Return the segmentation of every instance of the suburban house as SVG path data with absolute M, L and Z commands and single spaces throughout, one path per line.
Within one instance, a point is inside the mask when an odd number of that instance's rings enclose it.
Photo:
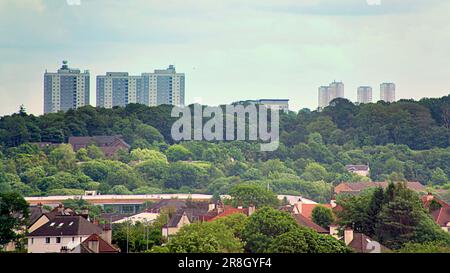
M 110 244 L 111 234 L 111 230 L 105 230 L 89 221 L 84 217 L 80 215 L 57 215 L 44 224 L 30 232 L 27 237 L 28 239 L 28 253 L 52 253 L 70 250 L 74 248 L 94 234 L 99 235 Z
M 65 215 L 68 216 L 72 216 L 77 215 L 72 209 L 68 208 L 64 208 L 62 204 L 57 207 L 56 207 L 51 211 L 49 212 L 42 208 L 42 206 L 36 206 L 32 209 L 30 209 L 30 219 L 28 227 L 28 232 L 30 233 L 48 222 L 53 219 L 57 216 L 61 216 Z M 86 217 L 87 219 L 87 215 L 83 215 Z M 40 216 L 39 212 L 41 212 Z
M 433 194 L 429 193 L 427 195 L 423 196 L 422 197 L 422 202 L 425 208 L 428 209 L 435 222 L 444 230 L 448 232 L 450 232 L 450 205 L 436 197 Z
M 49 214 L 50 212 L 44 208 L 41 204 L 36 205 L 38 206 L 30 206 L 29 209 L 29 216 L 26 224 L 23 228 L 19 230 L 14 231 L 18 234 L 22 234 L 25 230 L 29 231 L 29 227 L 33 224 L 40 218 L 41 218 L 43 214 Z M 9 242 L 1 247 L 6 251 L 15 251 L 16 249 L 16 243 L 13 241 Z M 18 218 L 22 217 L 22 215 L 15 215 L 15 217 L 19 217 Z M 42 223 L 42 221 L 38 223 Z M 34 225 L 37 226 L 38 224 Z M 45 218 L 47 217 L 46 215 Z
M 231 215 L 240 213 L 249 216 L 253 214 L 256 210 L 255 206 L 251 205 L 247 208 L 243 208 L 242 206 L 238 206 L 237 208 L 227 205 L 217 204 L 210 204 L 211 207 L 206 216 L 206 221 L 213 221 L 217 219 Z
M 145 211 L 140 213 L 129 216 L 124 217 L 120 219 L 113 221 L 112 224 L 124 223 L 129 221 L 130 222 L 133 224 L 138 223 L 136 222 L 146 223 L 150 223 L 156 220 L 160 214 L 159 213 L 155 213 Z
M 97 234 L 92 234 L 90 236 L 77 246 L 71 250 L 65 249 L 62 250 L 62 252 L 73 253 L 117 253 L 121 251 Z
M 346 165 L 345 168 L 348 171 L 355 174 L 362 176 L 369 176 L 370 170 L 369 166 L 367 165 Z
M 346 245 L 352 248 L 355 252 L 360 253 L 384 253 L 389 251 L 389 249 L 378 242 L 369 237 L 364 234 L 354 232 L 352 229 L 348 228 L 344 230 L 344 235 L 343 239 Z
M 330 204 L 304 203 L 302 199 L 300 199 L 293 205 L 287 205 L 280 208 L 280 210 L 288 212 L 293 216 L 299 226 L 310 228 L 321 234 L 330 234 L 329 229 L 324 228 L 313 222 L 312 217 L 312 212 L 315 207 L 320 206 L 326 207 L 331 209 L 332 205 Z
M 106 157 L 113 157 L 120 150 L 124 150 L 129 151 L 131 146 L 123 140 L 121 136 L 117 135 L 118 136 L 94 136 L 90 137 L 82 136 L 77 136 L 69 137 L 69 144 L 72 145 L 74 151 L 76 152 L 82 148 L 86 148 L 90 145 L 94 145 L 99 147 L 102 150 Z
M 64 205 L 60 205 L 49 212 L 39 206 L 32 207 L 30 215 L 30 224 L 28 227 L 28 253 L 60 252 L 69 252 L 81 243 L 85 241 L 88 237 L 94 234 L 98 235 L 109 244 L 111 243 L 112 234 L 109 226 L 101 227 L 89 221 L 88 212 L 84 210 L 80 215 L 69 208 L 64 208 Z M 39 211 L 41 213 L 38 217 Z
M 163 226 L 162 229 L 162 236 L 166 238 L 176 234 L 183 226 L 188 225 L 192 223 L 192 217 L 191 219 L 185 211 L 180 212 L 182 213 L 178 213 L 174 215 L 169 219 L 168 223 Z
M 359 253 L 379 253 L 389 251 L 389 249 L 362 233 L 357 233 L 348 228 L 344 230 L 344 236 L 339 238 L 339 226 L 335 224 L 330 225 L 328 228 L 324 228 L 313 222 L 312 217 L 312 212 L 315 207 L 320 206 L 326 207 L 336 211 L 342 209 L 341 207 L 336 205 L 333 201 L 328 204 L 305 204 L 300 200 L 293 205 L 288 205 L 281 208 L 279 210 L 290 212 L 296 221 L 298 225 L 312 229 L 321 234 L 326 234 L 334 237 L 339 240 L 343 240 L 346 245 L 350 247 L 355 251 Z
M 320 206 L 332 209 L 333 208 L 332 204 L 307 204 L 299 202 L 300 203 L 295 204 L 293 210 L 295 215 L 296 214 L 300 214 L 307 218 L 307 219 L 312 220 L 312 213 L 315 207 Z
M 362 191 L 369 188 L 378 187 L 387 188 L 389 184 L 387 181 L 383 181 L 385 182 L 345 182 L 341 183 L 334 188 L 335 195 L 336 194 L 343 194 L 341 193 L 350 194 L 358 194 Z M 408 188 L 417 192 L 425 192 L 426 190 L 425 186 L 418 182 L 405 182 L 407 187 Z
M 41 205 L 43 204 L 39 204 L 36 206 L 30 206 L 29 209 L 29 213 L 28 226 L 32 223 L 33 223 L 40 217 L 44 214 L 50 212 Z
M 177 233 L 182 226 L 188 225 L 194 222 L 200 222 L 213 221 L 219 218 L 227 216 L 233 214 L 241 213 L 246 215 L 250 215 L 255 212 L 256 209 L 255 206 L 250 206 L 247 208 L 240 207 L 236 208 L 228 205 L 224 205 L 220 202 L 214 203 L 202 203 L 198 202 L 197 204 L 190 204 L 188 207 L 179 209 L 169 220 L 167 224 L 163 226 L 162 231 L 163 237 L 168 237 Z M 194 205 L 196 207 L 191 207 Z
M 311 220 L 301 214 L 293 214 L 293 216 L 299 226 L 310 228 L 321 234 L 329 234 L 329 230 L 326 229 L 322 227 L 315 223 Z

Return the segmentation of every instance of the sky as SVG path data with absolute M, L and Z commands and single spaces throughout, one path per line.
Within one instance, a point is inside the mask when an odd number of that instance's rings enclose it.
M 441 97 L 450 94 L 450 25 L 447 18 L 450 13 L 450 1 L 444 0 L 202 0 L 0 0 L 0 115 L 15 113 L 22 103 L 30 114 L 43 114 L 43 72 L 55 72 L 61 65 L 61 60 L 69 60 L 69 67 L 89 70 L 91 74 L 91 104 L 95 105 L 95 76 L 116 71 L 126 71 L 133 75 L 164 68 L 173 63 L 178 71 L 186 74 L 186 104 L 197 102 L 210 105 L 230 103 L 239 100 L 265 98 L 289 98 L 291 111 L 306 107 L 313 109 L 318 105 L 317 90 L 320 85 L 327 85 L 334 80 L 343 81 L 345 85 L 345 96 L 352 101 L 356 100 L 357 86 L 368 85 L 373 87 L 375 101 L 379 99 L 379 85 L 383 82 L 395 82 L 397 86 L 397 98 Z

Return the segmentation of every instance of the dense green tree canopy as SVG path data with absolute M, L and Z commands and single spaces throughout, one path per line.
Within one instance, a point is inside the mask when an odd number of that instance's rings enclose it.
M 331 224 L 332 224 L 334 220 L 334 216 L 332 210 L 329 208 L 322 206 L 317 206 L 313 209 L 312 214 L 312 218 L 313 222 L 323 227 L 323 228 L 328 229 Z
M 190 225 L 182 227 L 178 233 L 170 239 L 163 249 L 159 248 L 155 248 L 155 252 L 188 253 L 239 253 L 243 252 L 243 244 L 239 239 L 234 236 L 233 230 L 222 222 L 215 221 L 213 222 L 207 222 L 190 224 Z
M 402 248 L 405 243 L 423 243 L 433 241 L 438 241 L 450 244 L 450 235 L 441 229 L 434 221 L 424 208 L 418 195 L 414 192 L 406 187 L 403 182 L 391 183 L 385 191 L 378 189 L 368 191 L 358 196 L 344 197 L 337 202 L 344 208 L 338 215 L 339 221 L 341 225 L 350 227 L 357 231 L 373 237 L 386 246 L 390 248 L 397 249 Z
M 233 204 L 236 206 L 242 206 L 247 207 L 251 205 L 258 207 L 269 206 L 275 207 L 278 206 L 279 202 L 276 195 L 272 192 L 265 189 L 259 186 L 252 185 L 240 184 L 232 188 L 229 193 L 231 195 Z
M 320 234 L 311 229 L 300 227 L 297 228 L 282 234 L 273 241 L 268 250 L 269 253 L 348 253 L 353 252 L 341 241 L 339 241 L 332 236 Z
M 293 217 L 289 214 L 270 207 L 263 207 L 250 216 L 246 225 L 242 233 L 242 239 L 246 242 L 245 249 L 252 252 L 259 253 L 268 252 L 274 240 L 280 235 L 298 228 L 297 224 Z
M 282 113 L 280 117 L 280 148 L 274 152 L 261 152 L 258 143 L 241 141 L 222 142 L 188 141 L 175 143 L 170 135 L 171 125 L 175 119 L 170 116 L 171 106 L 150 107 L 134 104 L 111 109 L 95 108 L 88 106 L 65 112 L 47 114 L 38 117 L 26 114 L 24 108 L 18 113 L 0 118 L 0 140 L 2 155 L 0 169 L 0 191 L 15 190 L 25 195 L 44 195 L 57 192 L 64 193 L 93 189 L 107 194 L 115 185 L 124 185 L 129 192 L 156 192 L 170 192 L 215 193 L 228 194 L 230 189 L 242 183 L 268 188 L 275 193 L 301 195 L 319 202 L 328 202 L 333 196 L 332 187 L 341 182 L 374 181 L 417 181 L 428 184 L 446 200 L 450 202 L 450 177 L 449 118 L 450 100 L 448 96 L 438 99 L 424 99 L 420 101 L 402 101 L 390 104 L 382 103 L 354 105 L 347 100 L 337 99 L 321 112 L 304 109 L 298 112 Z M 69 136 L 84 136 L 88 135 L 121 135 L 131 146 L 131 152 L 121 151 L 113 158 L 106 159 L 99 149 L 92 145 L 75 153 L 71 149 L 70 145 L 52 146 L 40 149 L 30 142 L 47 141 L 57 143 L 67 142 Z M 350 173 L 343 167 L 348 164 L 370 164 L 370 177 L 362 177 Z
M 20 194 L 13 192 L 7 193 L 0 193 L 0 245 L 4 245 L 11 241 L 17 240 L 21 236 L 19 231 L 23 231 L 23 226 L 27 225 L 28 216 L 29 212 L 28 204 Z

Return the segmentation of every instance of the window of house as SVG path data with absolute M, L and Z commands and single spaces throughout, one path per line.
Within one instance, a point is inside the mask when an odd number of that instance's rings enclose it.
M 46 244 L 50 244 L 50 237 L 46 237 L 45 240 Z
M 61 237 L 56 237 L 56 243 L 59 243 L 57 244 L 61 243 Z
M 31 238 L 31 244 L 34 244 L 34 238 Z

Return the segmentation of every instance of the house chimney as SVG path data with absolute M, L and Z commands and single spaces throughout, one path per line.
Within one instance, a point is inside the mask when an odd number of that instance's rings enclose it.
M 217 213 L 219 214 L 223 212 L 224 210 L 223 204 L 222 203 L 218 203 L 216 207 L 217 209 Z
M 330 202 L 331 208 L 335 208 L 337 206 L 336 201 L 337 200 L 334 199 L 330 200 Z
M 344 241 L 346 245 L 349 245 L 353 240 L 353 230 L 350 228 L 346 228 L 344 231 Z
M 59 204 L 57 208 L 57 212 L 63 214 L 64 210 L 64 205 L 63 204 Z
M 81 214 L 84 215 L 89 215 L 89 210 L 87 208 L 83 208 L 81 211 Z
M 430 192 L 429 191 L 426 197 L 426 201 L 430 201 L 434 199 L 434 197 L 432 193 Z
M 95 253 L 99 253 L 99 241 L 95 239 L 93 240 L 88 241 L 88 248 L 92 250 Z
M 250 216 L 256 211 L 256 207 L 252 204 L 250 204 L 248 208 L 248 216 Z
M 101 235 L 100 236 L 102 239 L 111 244 L 112 240 L 112 231 L 111 227 L 107 226 L 104 226 L 103 229 L 103 231 Z
M 297 202 L 294 205 L 294 214 L 302 214 L 302 207 L 303 203 L 301 198 L 299 198 Z M 295 209 L 296 208 L 298 209 Z
M 329 229 L 330 235 L 337 239 L 339 239 L 339 235 L 338 237 L 339 233 L 338 226 L 333 224 L 332 223 L 329 227 Z

